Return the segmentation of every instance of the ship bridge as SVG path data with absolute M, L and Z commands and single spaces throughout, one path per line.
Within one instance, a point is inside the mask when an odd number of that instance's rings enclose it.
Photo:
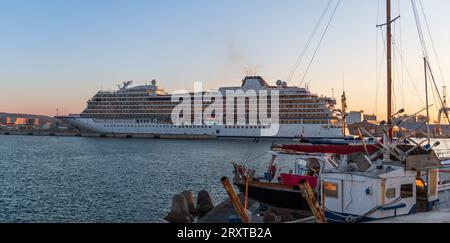
M 245 90 L 243 91 L 253 90 L 257 91 L 262 90 L 279 90 L 281 93 L 286 94 L 292 93 L 293 94 L 299 94 L 310 95 L 310 93 L 307 89 L 294 86 L 288 86 L 287 82 L 282 81 L 280 80 L 276 81 L 276 85 L 272 86 L 267 83 L 261 76 L 246 76 L 242 81 L 242 86 L 238 87 L 223 87 L 218 90 L 223 94 L 229 90 L 237 91 L 235 90 Z
M 163 90 L 165 89 L 161 89 L 157 86 L 157 82 L 156 80 L 152 80 L 151 85 L 142 85 L 134 87 L 128 88 L 132 83 L 132 81 L 125 82 L 124 81 L 123 86 L 119 86 L 119 91 L 118 89 L 117 93 L 139 93 L 137 92 L 147 93 L 151 95 L 167 95 L 167 93 Z

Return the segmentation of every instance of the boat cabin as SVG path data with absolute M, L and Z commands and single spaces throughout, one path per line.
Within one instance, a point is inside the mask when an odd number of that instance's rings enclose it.
M 432 155 L 424 155 L 412 156 L 406 160 L 406 165 L 400 162 L 384 163 L 379 162 L 366 170 L 360 170 L 354 166 L 343 165 L 337 168 L 324 171 L 321 175 L 321 196 L 322 204 L 325 209 L 327 220 L 333 223 L 352 223 L 377 220 L 387 218 L 429 211 L 438 206 L 438 183 L 440 163 L 433 153 Z M 431 162 L 426 165 L 414 168 L 417 164 L 418 160 Z

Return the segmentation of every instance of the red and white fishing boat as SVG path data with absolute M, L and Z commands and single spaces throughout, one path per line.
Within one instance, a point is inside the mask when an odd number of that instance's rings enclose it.
M 309 210 L 307 202 L 301 195 L 298 186 L 301 181 L 306 180 L 313 189 L 318 191 L 320 182 L 319 175 L 324 169 L 328 169 L 336 167 L 337 163 L 331 155 L 310 154 L 290 151 L 276 150 L 270 152 L 272 155 L 272 159 L 269 164 L 267 171 L 262 175 L 257 177 L 255 171 L 234 163 L 234 184 L 244 193 L 250 198 L 269 206 L 280 208 L 300 210 Z

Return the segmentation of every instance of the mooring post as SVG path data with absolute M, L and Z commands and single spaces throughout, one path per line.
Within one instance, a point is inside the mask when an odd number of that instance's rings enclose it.
M 299 185 L 300 190 L 303 197 L 304 197 L 308 204 L 316 219 L 317 223 L 327 223 L 327 221 L 325 215 L 318 202 L 312 189 L 307 181 L 308 180 L 302 180 Z
M 223 177 L 221 180 L 222 183 L 224 187 L 228 194 L 230 200 L 239 216 L 243 224 L 244 223 L 250 223 L 250 219 L 240 200 L 234 191 L 233 187 L 232 186 L 227 177 Z

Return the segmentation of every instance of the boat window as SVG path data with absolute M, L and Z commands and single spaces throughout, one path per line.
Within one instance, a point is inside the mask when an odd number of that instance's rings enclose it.
M 396 188 L 390 188 L 386 190 L 386 197 L 389 199 L 395 198 L 396 196 Z
M 324 192 L 326 197 L 337 198 L 338 198 L 338 185 L 334 183 L 326 182 L 324 184 Z
M 401 186 L 401 198 L 412 198 L 413 196 L 413 184 L 406 184 Z

